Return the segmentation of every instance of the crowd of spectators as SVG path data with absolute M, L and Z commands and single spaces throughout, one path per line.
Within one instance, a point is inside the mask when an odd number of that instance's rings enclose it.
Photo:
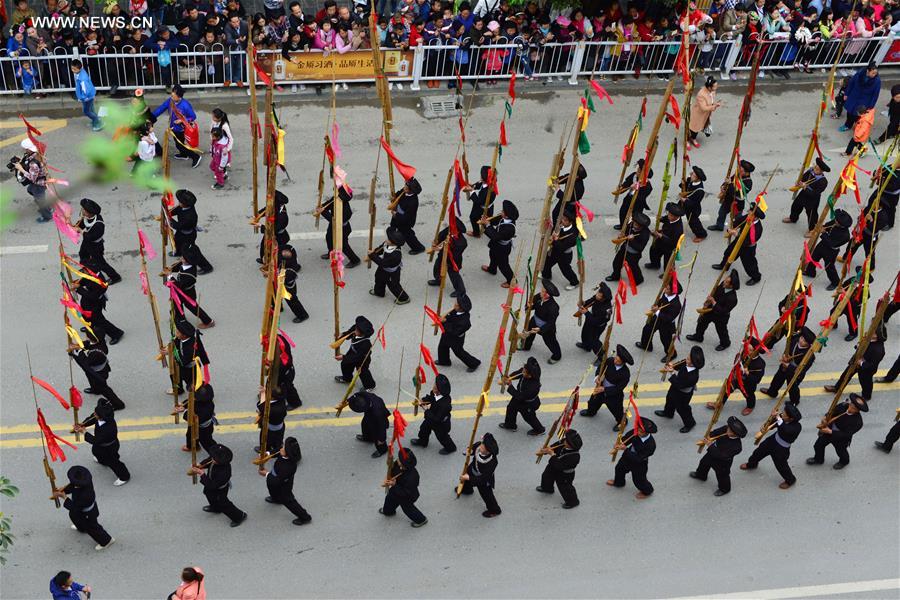
M 445 0 L 377 0 L 379 45 L 386 48 L 408 49 L 425 43 L 455 47 L 427 60 L 424 75 L 459 73 L 502 74 L 515 67 L 527 78 L 564 72 L 572 49 L 553 44 L 586 40 L 616 42 L 602 47 L 591 46 L 585 62 L 598 72 L 633 72 L 636 78 L 644 70 L 671 69 L 677 57 L 682 35 L 691 35 L 700 68 L 723 69 L 729 45 L 715 44 L 716 40 L 741 40 L 739 64 L 748 65 L 760 39 L 786 40 L 786 44 L 767 47 L 764 63 L 767 67 L 788 65 L 806 71 L 829 51 L 821 42 L 843 34 L 855 38 L 846 46 L 846 55 L 862 63 L 871 59 L 876 47 L 865 39 L 900 32 L 900 0 L 863 0 L 856 4 L 843 0 L 715 0 L 705 12 L 682 0 L 635 0 L 627 4 L 611 0 L 590 1 L 573 9 L 551 9 L 550 1 L 512 4 L 509 0 L 478 0 L 453 3 Z M 288 61 L 292 53 L 313 50 L 342 53 L 371 48 L 368 26 L 369 4 L 362 0 L 327 0 L 316 6 L 294 0 L 163 0 L 99 0 L 95 6 L 93 0 L 41 0 L 37 9 L 27 0 L 15 0 L 11 15 L 2 14 L 5 54 L 18 60 L 3 62 L 2 88 L 37 92 L 45 88 L 73 87 L 72 75 L 66 61 L 39 60 L 41 55 L 79 55 L 96 81 L 100 78 L 103 86 L 140 85 L 149 78 L 168 87 L 178 80 L 190 79 L 241 86 L 246 76 L 244 53 L 250 39 L 259 49 L 280 51 Z M 126 27 L 83 28 L 62 26 L 34 27 L 35 16 L 91 16 L 126 17 Z M 127 16 L 152 17 L 153 28 L 129 27 Z M 179 49 L 207 53 L 199 58 L 178 56 Z M 789 69 L 771 69 L 770 73 L 789 78 Z M 514 44 L 514 48 L 490 48 L 497 43 Z M 261 2 L 257 13 L 249 2 Z M 636 42 L 664 42 L 648 46 Z

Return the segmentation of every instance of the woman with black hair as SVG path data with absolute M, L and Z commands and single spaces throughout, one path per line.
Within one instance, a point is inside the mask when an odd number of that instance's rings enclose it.
M 181 577 L 182 581 L 178 588 L 167 597 L 167 600 L 206 600 L 206 594 L 204 580 L 205 576 L 202 570 L 198 567 L 185 567 L 182 572 Z
M 691 109 L 689 127 L 689 132 L 690 142 L 695 148 L 699 148 L 700 144 L 697 140 L 697 135 L 709 126 L 712 113 L 722 105 L 716 99 L 716 92 L 718 85 L 717 81 L 713 76 L 708 76 L 702 89 L 698 92 Z

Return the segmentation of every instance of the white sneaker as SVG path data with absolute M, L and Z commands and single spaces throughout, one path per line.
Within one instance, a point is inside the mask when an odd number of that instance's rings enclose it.
M 96 551 L 101 551 L 107 548 L 112 545 L 116 541 L 115 538 L 111 538 L 110 540 L 105 546 L 98 544 L 94 547 Z
M 117 478 L 113 484 L 115 486 L 121 486 L 127 484 L 129 480 L 122 480 Z
M 569 291 L 573 290 L 579 287 L 578 285 L 566 285 L 565 288 L 568 292 Z
M 344 90 L 348 90 L 349 88 L 347 84 L 348 83 L 341 83 L 341 88 Z

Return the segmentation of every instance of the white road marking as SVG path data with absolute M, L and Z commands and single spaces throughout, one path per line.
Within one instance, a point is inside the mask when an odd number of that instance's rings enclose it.
M 322 231 L 302 232 L 290 233 L 290 240 L 317 240 L 326 238 L 324 228 Z M 364 230 L 352 231 L 349 236 L 351 238 L 368 238 L 368 229 Z M 374 231 L 374 237 L 384 236 L 385 230 L 376 228 Z
M 10 246 L 0 247 L 0 256 L 6 255 L 21 254 L 44 253 L 48 251 L 49 245 L 24 245 L 22 246 Z
M 778 600 L 783 599 L 816 597 L 832 595 L 860 593 L 900 589 L 900 578 L 863 581 L 773 589 L 751 591 L 676 598 L 671 600 L 729 599 Z

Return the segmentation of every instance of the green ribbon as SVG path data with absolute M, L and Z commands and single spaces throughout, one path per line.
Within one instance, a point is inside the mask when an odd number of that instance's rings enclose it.
M 829 218 L 833 221 L 836 217 L 835 210 L 834 210 L 836 202 L 833 194 L 829 194 L 829 195 L 826 201 L 827 205 L 829 209 Z
M 890 166 L 889 167 L 886 160 L 879 155 L 875 144 L 870 139 L 869 143 L 871 146 L 874 154 L 882 169 L 888 171 L 892 177 L 897 177 L 897 175 Z
M 511 105 L 508 100 L 506 101 L 505 102 L 505 110 L 506 112 L 508 117 L 511 117 L 512 115 L 513 110 Z
M 828 345 L 827 344 L 828 340 L 828 336 L 822 336 L 816 339 L 816 341 L 821 345 L 819 346 L 823 348 Z
M 583 130 L 580 134 L 578 144 L 579 152 L 582 154 L 587 154 L 590 152 L 591 148 L 590 144 L 585 132 Z
M 582 243 L 581 236 L 577 234 L 576 239 L 576 244 L 577 256 L 578 260 L 584 260 L 583 248 Z
M 585 87 L 584 95 L 586 102 L 586 107 L 592 112 L 596 112 L 595 106 L 593 102 L 589 87 Z

